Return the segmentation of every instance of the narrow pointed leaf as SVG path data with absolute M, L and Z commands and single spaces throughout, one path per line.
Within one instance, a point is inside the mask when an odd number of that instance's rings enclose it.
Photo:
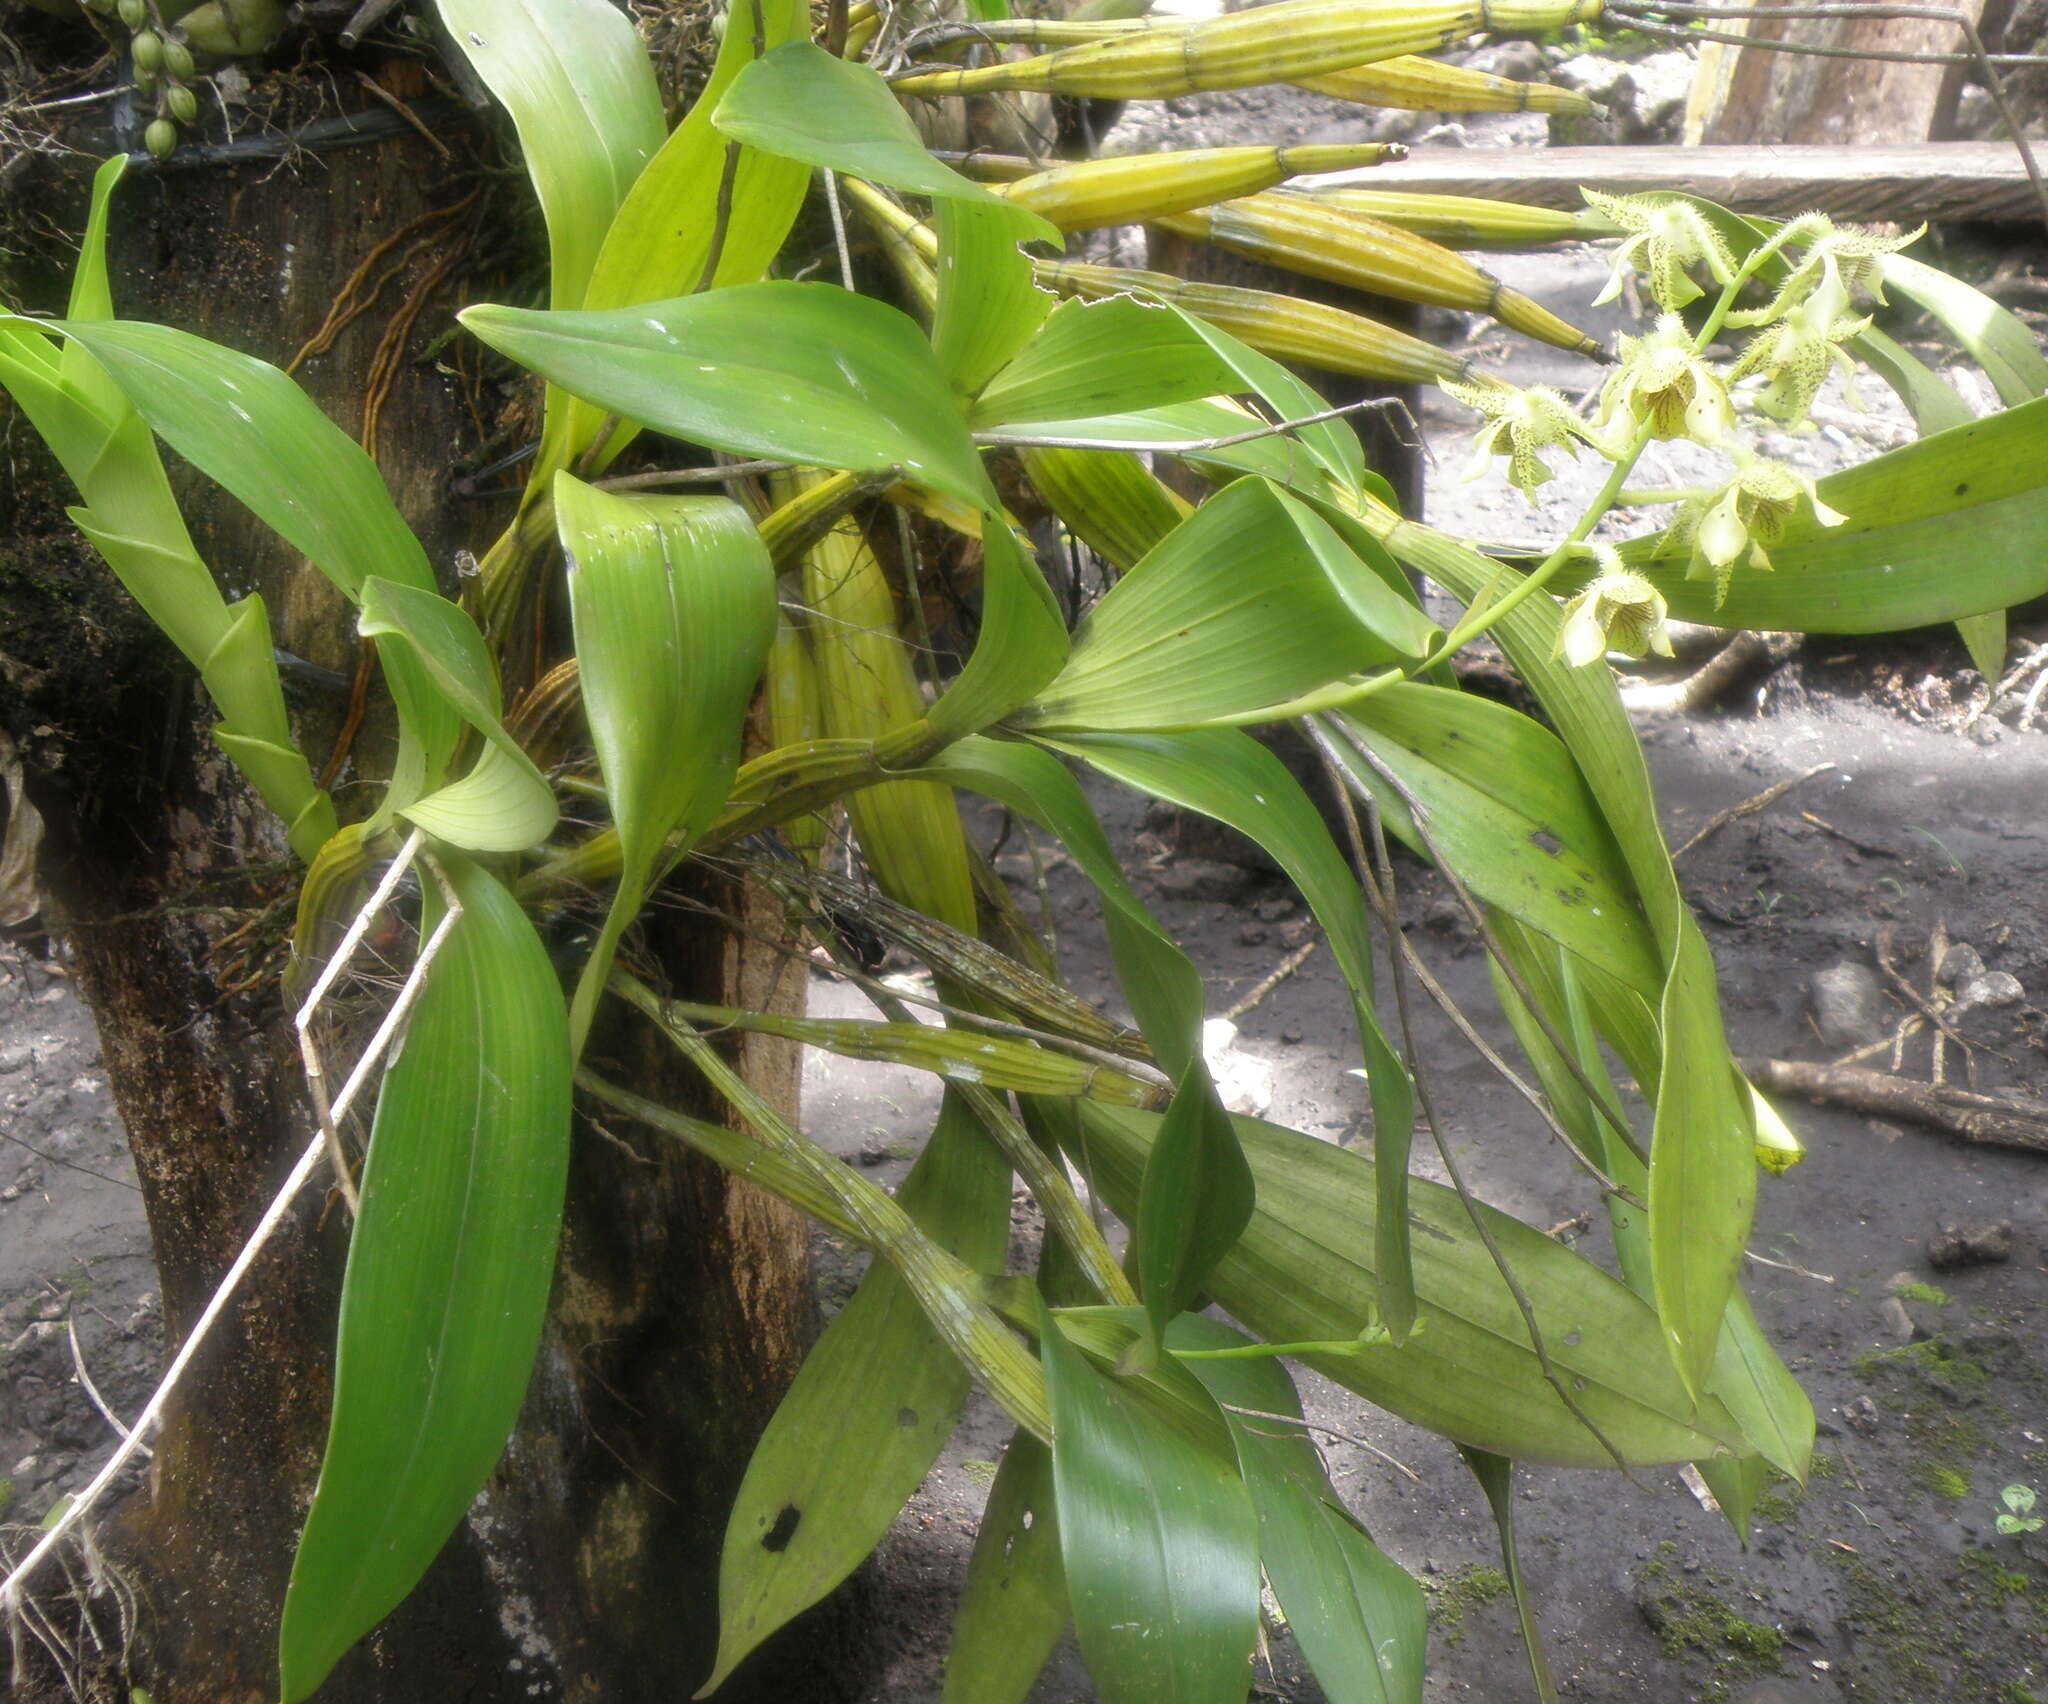
M 1739 1081 L 1723 1032 L 1711 954 L 1680 892 L 1661 831 L 1643 753 L 1619 703 L 1610 671 L 1571 668 L 1556 657 L 1561 611 L 1550 599 L 1528 599 L 1499 620 L 1492 632 L 1536 697 L 1574 759 L 1624 860 L 1666 967 L 1657 1013 L 1661 1052 L 1654 1088 L 1655 1111 L 1649 1182 L 1651 1263 L 1656 1304 L 1674 1363 L 1691 1391 L 1699 1391 L 1714 1365 L 1721 1325 L 1735 1286 L 1755 1200 L 1754 1122 L 1745 1087 Z M 1390 549 L 1468 601 L 1493 584 L 1496 570 L 1486 557 L 1438 533 L 1396 520 L 1382 522 Z
M 1118 1380 L 1091 1365 L 1048 1313 L 1040 1342 L 1055 1425 L 1053 1465 L 1062 1556 L 1081 1649 L 1105 1704 L 1240 1704 L 1249 1688 L 1249 1658 L 1257 1627 L 1259 1587 L 1256 1516 L 1237 1467 L 1125 1393 Z
M 1376 1270 L 1382 1319 L 1398 1341 L 1406 1337 L 1415 1312 L 1406 1200 L 1406 1182 L 1414 1109 L 1408 1072 L 1382 1030 L 1374 1009 L 1372 955 L 1362 894 L 1306 792 L 1271 751 L 1238 730 L 1212 729 L 1169 735 L 1090 735 L 1059 742 L 1060 746 L 1134 788 L 1224 822 L 1264 848 L 1295 883 L 1321 924 L 1352 996 L 1373 1108 L 1373 1142 L 1378 1181 Z
M 933 156 L 905 109 L 880 75 L 866 66 L 831 55 L 805 40 L 781 46 L 741 73 L 719 104 L 713 119 L 720 132 L 766 151 L 922 195 L 1003 204 L 1002 199 Z M 1057 230 L 1032 215 L 1029 227 L 1057 242 Z
M 1426 834 L 1464 886 L 1653 997 L 1663 981 L 1660 957 L 1621 857 L 1564 745 L 1533 719 L 1475 695 L 1427 685 L 1404 684 L 1373 695 L 1333 717 L 1367 746 L 1426 814 Z M 1421 848 L 1409 805 L 1367 762 L 1345 756 L 1346 767 L 1373 792 L 1389 829 Z
M 1027 703 L 1057 677 L 1070 652 L 1066 624 L 1034 558 L 1023 549 L 1000 511 L 983 511 L 983 603 L 981 629 L 966 664 L 934 704 L 927 719 L 935 730 L 952 738 L 984 730 Z
M 606 229 L 580 301 L 555 304 L 605 310 L 692 293 L 704 281 L 714 239 L 720 243 L 709 286 L 758 282 L 785 241 L 809 186 L 811 171 L 801 163 L 740 146 L 734 160 L 725 219 L 717 217 L 729 141 L 714 129 L 711 114 L 741 68 L 755 59 L 756 38 L 766 50 L 799 38 L 808 27 L 808 7 L 799 0 L 740 0 L 729 10 L 711 75 L 687 114 L 636 177 Z M 538 490 L 594 444 L 606 411 L 573 398 L 568 406 L 550 409 L 533 482 Z M 623 428 L 612 433 L 598 454 L 607 466 L 635 435 Z
M 909 1287 L 893 1266 L 877 1261 L 812 1349 L 755 1451 L 727 1526 L 719 1588 L 720 1641 L 717 1664 L 699 1695 L 708 1695 L 765 1638 L 838 1585 L 880 1541 L 950 1435 L 968 1389 L 968 1373 L 943 1346 Z M 999 1267 L 1007 1239 L 1008 1171 L 979 1164 L 984 1147 L 966 1110 L 949 1094 L 933 1136 L 895 1198 L 938 1241 L 979 1271 Z
M 942 1704 L 1022 1704 L 1049 1656 L 1070 1613 L 1062 1563 L 1050 1448 L 1020 1430 L 1006 1448 L 978 1527 L 947 1656 Z
M 439 702 L 450 706 L 488 742 L 470 773 L 450 786 L 399 807 L 400 814 L 452 843 L 483 851 L 518 851 L 537 844 L 552 830 L 557 816 L 552 790 L 532 762 L 502 726 L 497 677 L 481 635 L 466 611 L 438 594 L 374 576 L 363 584 L 360 632 L 383 642 L 379 650 L 418 669 Z M 412 725 L 420 721 L 418 709 L 400 697 L 401 712 Z
M 1134 1266 L 1154 1332 L 1191 1304 L 1205 1279 L 1240 1236 L 1254 1206 L 1254 1184 L 1233 1128 L 1204 1066 L 1196 1061 L 1182 1077 L 1163 1118 L 1142 1185 L 1134 1223 Z
M 972 397 L 1031 340 L 1054 306 L 1054 298 L 1035 283 L 1032 262 L 1018 246 L 1020 239 L 1038 234 L 1020 226 L 1011 204 L 953 197 L 936 202 L 935 217 L 939 240 L 937 294 L 931 337 L 939 365 L 963 399 Z
M 568 1157 L 569 1065 L 565 1012 L 554 970 L 531 924 L 498 882 L 477 867 L 452 859 L 447 870 L 464 910 L 436 961 L 380 1093 L 344 1283 L 331 1428 L 318 1486 L 295 1561 L 280 1634 L 280 1686 L 287 1704 L 312 1694 L 336 1660 L 405 1597 L 460 1520 L 504 1447 L 526 1391 L 551 1283 Z
M 1098 302 L 1066 301 L 1054 308 L 1036 338 L 983 389 L 971 412 L 977 428 L 1012 428 L 1042 421 L 1067 421 L 1111 411 L 1121 413 L 1187 402 L 1238 390 L 1237 375 L 1193 329 L 1186 317 L 1125 295 Z
M 688 847 L 724 803 L 739 764 L 747 710 L 774 634 L 776 613 L 774 565 L 744 509 L 724 498 L 623 496 L 599 491 L 564 472 L 556 476 L 553 507 L 565 551 L 582 697 L 621 846 L 622 870 L 609 917 L 585 967 L 572 1010 L 572 1035 L 580 1047 L 621 930 L 639 912 L 670 835 Z
M 1942 322 L 1983 368 L 2008 409 L 2048 393 L 2048 361 L 2036 336 L 2015 315 L 1981 291 L 1923 262 L 1901 253 L 1877 256 L 1875 264 L 1887 290 L 1896 289 Z
M 605 233 L 630 187 L 668 134 L 660 91 L 651 61 L 629 18 L 606 0 L 435 0 L 449 35 L 512 118 L 549 232 L 551 302 L 558 307 L 579 307 Z
M 1507 1458 L 1463 1445 L 1459 1451 L 1480 1484 L 1495 1522 L 1504 1566 L 1517 1611 L 1520 1630 L 1535 1689 L 1542 1704 L 1556 1704 L 1557 1693 L 1521 1567 L 1516 1535 L 1513 1490 L 1513 1463 Z
M 1892 631 L 2002 610 L 2048 592 L 2048 561 L 2035 546 L 2048 526 L 2048 396 L 1976 421 L 1941 431 L 1818 482 L 1819 497 L 1848 518 L 1832 529 L 1802 518 L 1770 552 L 1773 572 L 1737 572 L 1724 603 L 1716 607 L 1711 583 L 1688 579 L 1676 545 L 1662 534 L 1623 552 L 1664 592 L 1674 616 L 1782 631 L 1858 633 Z
M 162 439 L 310 559 L 354 600 L 371 574 L 431 591 L 435 582 L 424 551 L 399 514 L 373 461 L 282 371 L 263 361 L 171 327 L 132 321 L 55 322 L 98 360 Z
M 877 472 L 901 467 L 911 478 L 981 508 L 993 500 L 950 387 L 915 323 L 894 309 L 826 284 L 777 281 L 604 312 L 550 313 L 487 305 L 468 309 L 459 317 L 483 341 L 557 385 L 635 423 L 699 444 L 801 464 Z
M 1045 730 L 1101 731 L 1171 728 L 1264 709 L 1367 669 L 1421 654 L 1430 626 L 1357 559 L 1313 511 L 1261 480 L 1244 480 L 1204 504 L 1115 586 L 1084 620 L 1066 668 L 1019 720 Z
M 1545 1380 L 1519 1310 L 1453 1190 L 1417 1177 L 1410 1182 L 1419 1324 L 1405 1345 L 1367 1345 L 1344 1356 L 1319 1352 L 1301 1357 L 1316 1370 L 1381 1407 L 1450 1438 L 1529 1461 L 1611 1468 L 1614 1459 Z M 1371 1235 L 1375 1209 L 1373 1167 L 1363 1156 L 1256 1119 L 1233 1119 L 1258 1188 L 1258 1203 L 1245 1233 L 1212 1273 L 1208 1288 L 1220 1306 L 1268 1342 L 1324 1342 L 1353 1338 L 1371 1322 L 1376 1299 Z M 1690 1460 L 1741 1447 L 1741 1436 L 1718 1400 L 1693 1401 L 1664 1350 L 1661 1323 L 1648 1305 L 1592 1263 L 1518 1220 L 1480 1208 L 1532 1304 L 1553 1362 L 1602 1436 L 1635 1465 Z M 1121 1216 L 1132 1212 L 1159 1115 L 1078 1102 L 1086 1138 L 1070 1156 Z
M 1261 1561 L 1283 1613 L 1329 1704 L 1420 1704 L 1428 1630 L 1424 1596 L 1414 1580 L 1378 1547 L 1341 1501 L 1305 1428 L 1294 1384 L 1277 1358 L 1196 1360 L 1185 1363 L 1222 1409 L 1259 1519 Z M 1168 1334 L 1169 1348 L 1211 1351 L 1244 1347 L 1252 1341 L 1222 1322 L 1191 1314 L 1175 1322 Z

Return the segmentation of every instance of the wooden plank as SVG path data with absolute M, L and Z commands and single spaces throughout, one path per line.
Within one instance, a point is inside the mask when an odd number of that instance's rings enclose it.
M 1363 188 L 1476 196 L 1561 208 L 1578 207 L 1581 184 L 1617 194 L 1660 189 L 1688 191 L 1739 211 L 1788 216 L 1815 208 L 1847 219 L 1908 223 L 1946 219 L 2037 220 L 2042 213 L 2011 143 L 1974 141 L 1855 146 L 1638 146 L 1429 150 L 1397 163 L 1308 181 L 1325 188 L 1348 184 Z

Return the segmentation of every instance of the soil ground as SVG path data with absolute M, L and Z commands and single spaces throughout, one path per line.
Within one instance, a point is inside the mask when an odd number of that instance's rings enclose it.
M 1994 1531 L 2001 1487 L 2048 1485 L 2048 1156 L 1993 1149 L 1840 1111 L 1786 1105 L 1810 1157 L 1762 1191 L 1749 1285 L 1760 1318 L 1812 1396 L 1822 1431 L 1811 1484 L 1773 1488 L 1747 1550 L 1672 1474 L 1524 1473 L 1519 1514 L 1524 1557 L 1562 1692 L 1586 1700 L 2023 1704 L 2048 1698 L 2048 1533 L 2018 1540 Z M 1672 843 L 1776 782 L 1835 764 L 1769 807 L 1719 827 L 1678 866 L 1716 954 L 1729 1027 L 1737 1051 L 1816 1060 L 1840 1056 L 1813 1025 L 1812 978 L 1833 965 L 1872 967 L 1878 930 L 1893 930 L 1898 968 L 1924 990 L 1926 942 L 1937 927 L 2019 981 L 2023 1000 L 1963 1018 L 1988 1087 L 2048 1093 L 2048 733 L 2019 731 L 2009 702 L 1965 726 L 1983 689 L 1953 635 L 1923 634 L 1877 644 L 1813 640 L 1708 711 L 1641 723 Z M 113 1433 L 79 1377 L 83 1367 L 114 1416 L 132 1415 L 146 1397 L 159 1353 L 152 1275 L 137 1197 L 91 1029 L 57 958 L 14 955 L 0 965 L 0 1510 L 18 1538 L 101 1460 Z M 1532 1697 L 1482 1500 L 1449 1447 L 1307 1376 L 1310 1419 L 1373 1445 L 1326 1440 L 1336 1484 L 1432 1596 L 1431 1700 Z M 1211 979 L 1213 1012 L 1228 1010 L 1314 935 L 1300 902 L 1250 854 L 1193 825 L 1104 792 L 1098 799 L 1158 914 Z M 884 1547 L 876 1606 L 892 1656 L 870 1696 L 903 1704 L 936 1699 L 951 1608 L 1006 1427 L 980 1402 Z M 1417 1039 L 1458 1156 L 1482 1197 L 1604 1260 L 1611 1251 L 1583 1179 L 1434 1009 L 1421 1004 Z M 1319 948 L 1239 1019 L 1234 1080 L 1271 1117 L 1335 1142 L 1364 1138 L 1365 1100 L 1336 968 Z M 878 1067 L 812 1058 L 806 1081 L 808 1127 L 884 1184 L 900 1178 L 937 1105 L 929 1084 Z M 1498 1046 L 1481 950 L 1432 876 L 1404 865 L 1403 917 L 1440 977 Z M 1584 488 L 1562 480 L 1536 515 L 1505 487 L 1432 481 L 1431 520 L 1487 538 L 1544 537 Z M 1113 1001 L 1090 891 L 1052 854 L 1044 890 L 1075 985 Z M 1953 1272 L 1930 1265 L 1927 1243 L 1950 1224 L 2011 1226 L 2010 1258 Z M 1577 311 L 1591 293 L 1588 260 L 1529 262 L 1514 282 Z M 1266 1696 L 1316 1696 L 1283 1635 L 1259 1678 Z M 1040 1704 L 1092 1696 L 1070 1644 L 1039 1683 Z M 1455 467 L 1470 422 L 1432 404 L 1424 423 L 1432 449 Z M 848 1294 L 859 1263 L 821 1238 L 820 1283 L 829 1307 Z M 1509 367 L 1516 379 L 1584 380 L 1541 352 L 1523 350 Z M 1037 902 L 1031 864 L 1013 841 L 999 862 L 1028 905 Z M 1839 430 L 1781 449 L 1814 463 L 1852 449 Z M 858 998 L 820 981 L 816 1009 L 853 1012 Z M 1925 1037 L 1907 1045 L 1905 1070 L 1927 1074 Z M 2016 623 L 2014 637 L 2048 641 L 2039 619 Z M 1884 1024 L 1908 1012 L 1887 988 Z

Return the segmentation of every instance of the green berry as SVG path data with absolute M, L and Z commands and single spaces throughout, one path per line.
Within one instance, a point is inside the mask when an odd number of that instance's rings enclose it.
M 148 126 L 145 132 L 145 145 L 150 154 L 159 159 L 167 158 L 176 148 L 178 141 L 178 127 L 171 119 L 159 117 Z
M 118 0 L 117 14 L 124 25 L 131 30 L 140 30 L 147 21 L 148 13 L 145 0 Z
M 171 117 L 183 126 L 194 122 L 197 116 L 198 104 L 193 90 L 182 84 L 171 84 L 165 92 L 165 105 Z
M 136 70 L 146 73 L 155 73 L 165 64 L 165 45 L 163 39 L 152 31 L 143 29 L 134 36 L 132 44 L 132 58 Z
M 173 39 L 166 39 L 163 44 L 163 67 L 171 77 L 180 81 L 189 81 L 196 72 L 191 51 L 183 42 Z

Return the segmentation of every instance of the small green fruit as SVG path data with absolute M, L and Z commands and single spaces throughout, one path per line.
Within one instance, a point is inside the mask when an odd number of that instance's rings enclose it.
M 165 44 L 162 38 L 150 30 L 142 30 L 134 36 L 132 44 L 132 59 L 137 72 L 153 73 L 162 68 L 165 62 Z
M 194 91 L 183 84 L 172 84 L 165 92 L 165 105 L 170 116 L 183 126 L 194 122 L 197 116 L 198 104 Z
M 163 67 L 170 76 L 180 81 L 188 81 L 196 74 L 191 50 L 180 40 L 168 39 L 163 42 Z
M 150 154 L 159 159 L 167 158 L 176 148 L 178 141 L 178 127 L 171 119 L 160 117 L 150 123 L 145 132 L 145 145 Z
M 123 24 L 131 30 L 139 30 L 147 22 L 148 14 L 145 0 L 118 0 L 117 14 Z

